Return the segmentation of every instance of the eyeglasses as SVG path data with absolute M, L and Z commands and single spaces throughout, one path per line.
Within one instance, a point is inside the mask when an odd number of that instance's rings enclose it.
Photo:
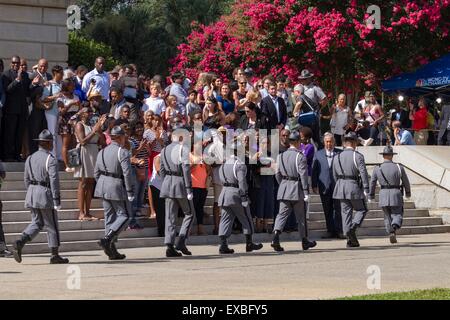
M 11 64 L 20 64 L 20 61 L 11 61 Z
M 246 85 L 248 83 L 246 82 L 240 82 L 241 85 Z

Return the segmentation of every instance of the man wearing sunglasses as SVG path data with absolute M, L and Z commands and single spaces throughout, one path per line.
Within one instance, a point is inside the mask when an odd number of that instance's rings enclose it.
M 30 79 L 27 72 L 20 64 L 21 60 L 19 56 L 13 56 L 11 60 L 11 68 L 2 75 L 3 88 L 5 92 L 5 103 L 3 108 L 2 143 L 2 159 L 6 162 L 11 162 L 22 161 L 20 155 L 22 148 L 23 137 L 27 123 L 28 113 L 28 109 L 27 96 L 29 96 Z

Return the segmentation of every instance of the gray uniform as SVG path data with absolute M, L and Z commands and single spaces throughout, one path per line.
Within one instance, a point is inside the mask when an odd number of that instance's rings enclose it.
M 121 147 L 117 142 L 113 141 L 110 145 L 98 153 L 95 169 L 94 176 L 97 182 L 94 195 L 99 198 L 103 198 L 103 204 L 105 215 L 105 235 L 111 230 L 118 234 L 125 229 L 129 221 L 129 214 L 127 206 L 128 196 L 134 196 L 133 181 L 131 171 L 130 153 L 127 149 Z
M 335 188 L 333 194 L 333 198 L 341 201 L 341 210 L 343 231 L 346 236 L 352 227 L 361 225 L 368 210 L 366 205 L 364 192 L 369 193 L 369 181 L 365 163 L 364 156 L 351 148 L 345 148 L 343 152 L 335 156 L 333 163 L 333 175 L 336 182 Z M 356 215 L 353 218 L 353 209 Z M 360 178 L 361 184 L 358 181 Z
M 187 198 L 187 194 L 192 192 L 192 186 L 191 171 L 189 161 L 189 149 L 177 142 L 173 142 L 163 149 L 160 156 L 161 162 L 160 175 L 163 180 L 160 193 L 160 197 L 165 199 L 165 211 L 166 215 L 165 222 L 165 245 L 173 245 L 176 237 L 176 218 L 178 213 L 180 207 L 185 215 L 183 220 L 179 235 L 187 240 L 191 228 L 195 211 L 191 202 Z
M 295 213 L 298 223 L 299 234 L 302 239 L 307 237 L 307 230 L 305 213 L 306 209 L 306 205 L 304 198 L 308 193 L 308 181 L 307 162 L 305 156 L 297 149 L 292 147 L 278 156 L 277 162 L 278 164 L 278 169 L 275 176 L 279 185 L 277 198 L 280 202 L 279 212 L 275 219 L 274 230 L 280 232 L 283 230 L 287 220 L 292 211 Z
M 370 198 L 375 199 L 375 192 L 377 181 L 378 181 L 381 187 L 379 195 L 379 207 L 381 207 L 385 215 L 385 224 L 387 232 L 390 233 L 394 232 L 393 225 L 402 226 L 403 216 L 403 195 L 401 189 L 403 185 L 407 197 L 411 196 L 410 184 L 404 168 L 400 165 L 386 159 L 381 165 L 374 168 L 370 183 Z
M 59 234 L 57 213 L 54 209 L 55 206 L 60 206 L 60 188 L 58 170 L 58 162 L 49 151 L 39 147 L 39 150 L 28 157 L 25 163 L 24 181 L 27 191 L 25 202 L 25 208 L 31 209 L 32 221 L 22 233 L 28 235 L 31 240 L 41 232 L 45 226 L 47 233 L 49 248 L 56 248 L 60 246 L 60 239 Z
M 218 200 L 218 204 L 221 209 L 221 216 L 219 228 L 219 237 L 229 237 L 232 232 L 232 226 L 236 217 L 242 225 L 244 235 L 252 235 L 254 232 L 254 228 L 249 206 L 243 207 L 242 202 L 249 202 L 248 193 L 248 187 L 246 179 L 247 170 L 246 165 L 235 156 L 231 156 L 219 169 L 219 176 L 223 187 Z

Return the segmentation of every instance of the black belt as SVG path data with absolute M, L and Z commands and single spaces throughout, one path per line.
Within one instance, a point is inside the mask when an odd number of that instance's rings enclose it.
M 100 173 L 101 175 L 115 178 L 120 179 L 124 179 L 124 176 L 122 175 L 117 174 L 113 173 L 106 172 L 104 171 L 100 171 Z
M 381 189 L 399 189 L 400 191 L 401 187 L 402 186 L 381 186 Z
M 301 178 L 297 177 L 292 177 L 282 176 L 282 180 L 292 181 L 296 181 L 300 182 L 301 180 Z
M 223 186 L 226 187 L 230 187 L 239 188 L 239 185 L 234 183 L 224 183 Z
M 169 171 L 165 173 L 167 174 L 166 175 L 172 176 L 176 176 L 181 177 L 184 175 L 181 173 Z
M 343 180 L 353 180 L 358 181 L 358 177 L 354 176 L 341 175 L 337 175 L 337 178 Z
M 34 181 L 30 181 L 30 184 L 33 185 L 38 185 L 48 188 L 50 188 L 50 183 L 48 182 Z

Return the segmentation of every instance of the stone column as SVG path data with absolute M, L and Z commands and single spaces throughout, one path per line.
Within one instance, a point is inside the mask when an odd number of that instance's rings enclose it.
M 10 59 L 13 55 L 18 55 L 22 58 L 27 59 L 29 72 L 41 57 L 46 58 L 49 62 L 50 67 L 56 64 L 67 66 L 68 56 L 68 32 L 66 24 L 67 18 L 66 8 L 71 4 L 72 0 L 0 0 L 0 57 L 5 63 L 5 70 L 9 69 Z

